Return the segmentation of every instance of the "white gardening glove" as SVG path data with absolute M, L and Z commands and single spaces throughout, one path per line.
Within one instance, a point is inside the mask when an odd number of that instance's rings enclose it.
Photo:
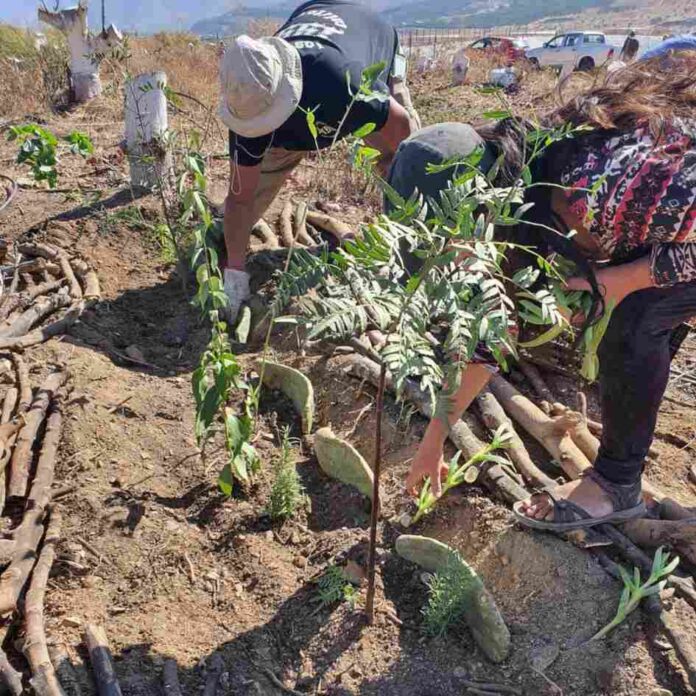
M 244 271 L 233 269 L 224 269 L 224 291 L 229 300 L 229 307 L 227 311 L 227 319 L 231 326 L 235 322 L 241 306 L 250 296 L 249 282 L 250 278 L 249 274 Z

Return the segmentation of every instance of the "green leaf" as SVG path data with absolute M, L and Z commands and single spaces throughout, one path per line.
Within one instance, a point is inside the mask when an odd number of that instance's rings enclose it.
M 355 131 L 353 134 L 354 137 L 360 139 L 364 138 L 373 132 L 376 128 L 376 123 L 366 123 Z
M 514 115 L 508 110 L 491 110 L 483 112 L 483 118 L 494 120 L 501 120 L 510 118 Z

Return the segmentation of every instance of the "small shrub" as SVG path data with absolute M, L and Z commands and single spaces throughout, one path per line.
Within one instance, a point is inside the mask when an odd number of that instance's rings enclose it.
M 283 432 L 281 444 L 281 453 L 279 461 L 275 468 L 275 477 L 271 491 L 267 510 L 272 520 L 284 520 L 293 517 L 304 502 L 304 490 L 299 477 L 294 460 L 293 450 L 287 427 Z
M 423 610 L 423 629 L 427 636 L 438 637 L 443 635 L 462 618 L 466 611 L 467 603 L 471 595 L 473 577 L 467 567 L 456 553 L 452 553 L 446 565 L 434 574 L 428 583 L 429 591 L 428 603 Z

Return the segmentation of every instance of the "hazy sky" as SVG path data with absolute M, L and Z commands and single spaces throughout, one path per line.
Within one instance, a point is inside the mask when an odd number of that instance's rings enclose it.
M 233 0 L 105 0 L 107 23 L 112 22 L 125 29 L 139 29 L 143 31 L 151 31 L 159 27 L 174 28 L 189 28 L 192 23 L 199 19 L 212 16 L 233 8 L 242 3 L 237 3 Z M 0 21 L 23 26 L 36 26 L 36 11 L 39 4 L 39 0 L 0 0 Z M 100 28 L 101 19 L 100 0 L 91 0 L 89 17 L 91 26 Z M 63 8 L 76 5 L 76 0 L 62 0 Z M 52 9 L 54 0 L 46 0 L 46 4 Z M 278 3 L 275 1 L 260 3 L 270 5 Z M 252 1 L 245 4 L 256 4 Z

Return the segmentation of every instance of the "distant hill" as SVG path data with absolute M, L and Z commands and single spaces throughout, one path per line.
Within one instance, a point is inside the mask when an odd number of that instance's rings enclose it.
M 498 26 L 531 25 L 537 26 L 607 28 L 607 23 L 616 28 L 640 28 L 656 33 L 696 30 L 696 0 L 555 0 L 549 3 L 538 0 L 363 0 L 370 6 L 379 10 L 397 26 L 456 27 L 490 28 Z M 203 36 L 220 36 L 238 33 L 246 29 L 250 20 L 268 18 L 280 21 L 288 16 L 300 1 L 279 0 L 268 2 L 261 0 L 247 0 L 237 7 L 221 14 L 197 21 L 190 29 Z

